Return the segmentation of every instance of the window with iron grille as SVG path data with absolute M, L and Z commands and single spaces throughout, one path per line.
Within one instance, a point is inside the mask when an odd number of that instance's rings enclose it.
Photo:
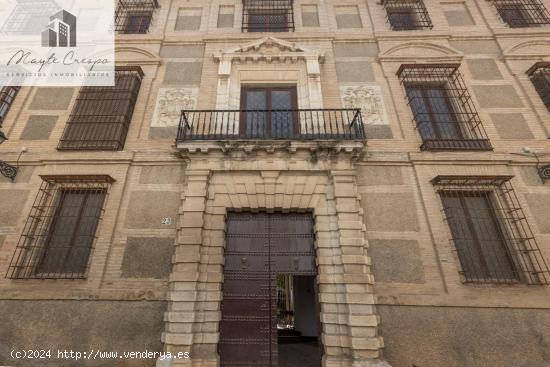
M 501 18 L 510 28 L 538 26 L 546 24 L 550 24 L 550 14 L 543 4 L 541 0 L 488 0 L 493 3 Z
M 401 66 L 397 74 L 405 90 L 417 129 L 423 141 L 421 150 L 491 150 L 492 148 L 488 138 L 463 79 L 458 69 L 460 65 L 454 64 L 406 64 Z
M 0 86 L 0 128 L 2 125 L 3 121 L 9 110 L 12 104 L 15 97 L 20 89 L 20 87 L 7 86 L 5 87 Z
M 529 76 L 531 81 L 547 109 L 550 113 L 550 62 L 539 62 L 534 65 L 526 72 Z
M 387 18 L 392 30 L 399 31 L 411 30 L 432 29 L 433 27 L 429 14 L 422 0 L 384 0 L 382 3 L 387 11 Z
M 461 273 L 465 282 L 488 283 L 507 283 L 550 284 L 550 272 L 545 261 L 510 182 L 511 176 L 471 176 L 467 177 L 457 176 L 438 176 L 432 182 L 441 198 L 444 214 L 449 227 L 461 267 Z
M 50 15 L 58 12 L 60 8 L 55 0 L 21 0 L 16 2 L 16 4 L 10 15 L 4 20 L 0 30 L 3 34 L 26 35 L 36 35 L 41 33 L 44 29 L 44 25 L 48 24 L 50 20 Z
M 243 8 L 242 31 L 245 32 L 287 32 L 295 30 L 293 8 L 293 0 L 243 0 Z
M 115 86 L 111 87 L 87 86 L 81 88 L 58 147 L 59 150 L 123 150 L 124 144 L 143 76 L 143 72 L 140 67 L 117 67 L 115 75 Z
M 45 279 L 64 278 L 85 278 L 88 267 L 89 258 L 93 248 L 97 228 L 103 212 L 103 208 L 109 186 L 114 180 L 108 176 L 41 176 L 43 181 L 26 222 L 23 231 L 8 269 L 7 277 L 16 279 L 33 278 Z
M 115 30 L 121 33 L 132 34 L 142 34 L 147 33 L 152 22 L 155 9 L 159 7 L 157 0 L 119 0 L 118 3 L 115 15 Z

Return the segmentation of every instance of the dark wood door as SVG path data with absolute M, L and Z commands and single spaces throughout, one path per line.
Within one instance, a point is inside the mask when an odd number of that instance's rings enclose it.
M 297 105 L 297 98 L 296 87 L 271 87 L 267 88 L 253 87 L 243 87 L 241 94 L 241 109 L 245 111 L 241 116 L 240 133 L 246 137 L 259 138 L 286 139 L 292 138 L 298 130 Z
M 278 367 L 277 342 L 277 305 L 276 284 L 277 274 L 316 275 L 315 256 L 313 244 L 314 239 L 312 218 L 310 214 L 243 213 L 229 213 L 227 221 L 223 295 L 221 306 L 220 337 L 219 348 L 221 366 L 244 367 Z

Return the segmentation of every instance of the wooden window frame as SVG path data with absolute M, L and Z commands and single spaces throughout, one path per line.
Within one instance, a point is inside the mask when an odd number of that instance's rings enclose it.
M 426 139 L 419 130 L 422 139 L 421 150 L 437 151 L 442 150 L 493 150 L 490 142 L 465 83 L 458 69 L 460 64 L 402 64 L 396 74 L 403 87 L 417 130 L 422 127 L 423 121 L 419 119 L 412 106 L 414 99 L 407 91 L 408 86 L 419 88 L 419 85 L 428 88 L 434 85 L 444 89 L 446 105 L 449 110 L 449 117 L 456 123 L 459 136 L 451 139 Z M 431 121 L 437 121 L 432 110 L 428 115 Z
M 507 24 L 511 28 L 521 28 L 538 26 L 550 24 L 550 14 L 544 4 L 541 0 L 489 0 L 495 7 L 502 21 Z M 507 12 L 514 12 L 518 16 L 515 18 L 510 16 Z
M 115 180 L 105 175 L 83 175 L 49 176 L 41 176 L 42 182 L 11 260 L 6 277 L 14 279 L 82 279 L 86 278 L 94 247 L 107 201 L 110 187 Z M 55 256 L 55 252 L 51 248 L 58 222 L 62 218 L 60 210 L 68 208 L 64 206 L 67 195 L 76 193 L 85 195 L 80 205 L 69 244 L 61 248 L 66 251 L 62 264 L 57 264 L 50 270 L 45 263 L 47 256 Z M 71 254 L 75 251 L 76 245 L 83 238 L 78 236 L 90 236 L 87 246 L 79 246 L 80 251 L 86 252 L 86 258 L 80 263 L 72 264 L 72 266 L 81 267 L 76 271 L 67 266 Z M 88 221 L 93 224 L 89 233 L 81 233 L 84 229 L 80 226 L 82 222 L 84 209 L 95 209 L 95 214 Z M 89 196 L 92 192 L 101 194 L 100 200 L 95 207 L 86 206 L 89 201 Z
M 413 8 L 402 8 L 400 9 L 396 8 L 394 9 L 388 9 L 387 12 L 389 22 L 392 29 L 397 31 L 406 30 L 413 30 L 417 29 L 414 12 Z M 399 22 L 394 21 L 394 16 L 399 16 Z M 406 18 L 406 22 L 401 21 Z
M 436 192 L 440 196 L 441 210 L 449 226 L 451 243 L 455 249 L 463 283 L 485 283 L 539 285 L 550 285 L 550 271 L 529 224 L 518 197 L 515 192 L 511 183 L 512 176 L 475 176 L 441 175 L 431 180 Z M 476 267 L 473 262 L 469 272 L 463 262 L 466 258 L 457 253 L 467 248 L 456 242 L 468 241 L 476 247 L 478 255 L 483 255 L 481 240 L 478 238 L 456 237 L 452 227 L 459 228 L 465 221 L 470 220 L 466 223 L 472 237 L 480 234 L 471 220 L 476 217 L 470 214 L 466 215 L 469 209 L 464 200 L 471 196 L 483 197 L 494 225 L 493 229 L 502 252 L 499 254 L 509 261 L 510 268 L 502 267 L 498 259 L 494 259 L 490 269 L 485 263 L 484 271 L 476 271 Z M 445 197 L 460 199 L 461 206 L 465 216 L 462 220 L 453 219 L 454 210 L 446 204 Z M 514 278 L 505 276 L 507 274 L 514 274 Z M 457 220 L 454 225 L 449 224 L 453 220 Z M 491 251 L 496 254 L 494 246 Z M 474 210 L 484 210 L 476 207 Z M 492 239 L 482 239 L 487 242 Z M 481 260 L 478 265 L 482 264 Z
M 242 26 L 241 27 L 242 32 L 258 33 L 265 32 L 290 32 L 295 30 L 294 11 L 294 0 L 243 0 Z M 250 15 L 255 16 L 263 16 L 264 18 L 262 23 L 250 23 Z M 286 22 L 272 22 L 274 16 L 283 18 Z
M 61 188 L 59 200 L 56 205 L 55 214 L 49 227 L 47 236 L 43 246 L 43 251 L 34 271 L 34 277 L 48 277 L 50 273 L 59 274 L 65 274 L 74 272 L 66 271 L 69 259 L 75 248 L 75 244 L 77 237 L 83 218 L 83 214 L 84 210 L 88 204 L 90 193 L 101 193 L 103 196 L 101 202 L 103 208 L 107 191 L 105 188 L 99 189 L 87 189 L 81 190 L 80 194 L 84 196 L 80 205 L 76 221 L 71 235 L 71 239 L 68 243 L 68 252 L 65 256 L 60 268 L 56 271 L 50 271 L 44 270 L 46 259 L 49 255 L 57 226 L 57 224 L 61 217 L 61 213 L 68 195 L 72 194 L 71 189 L 65 188 Z M 86 266 L 82 272 L 75 272 L 77 278 L 85 275 Z M 99 224 L 99 218 L 96 218 L 94 226 L 96 231 Z M 89 246 L 90 251 L 85 262 L 88 263 L 91 253 L 92 246 Z
M 289 25 L 288 16 L 287 12 L 283 10 L 266 13 L 256 10 L 252 11 L 249 11 L 247 15 L 248 19 L 248 33 L 275 32 L 289 32 Z M 263 17 L 264 22 L 250 22 L 251 15 L 253 17 Z M 280 17 L 284 20 L 281 22 L 272 22 L 273 19 L 279 19 L 276 17 Z
M 153 22 L 153 18 L 155 11 L 159 6 L 158 0 L 118 0 L 118 1 L 115 13 L 114 26 L 116 32 L 124 34 L 147 34 Z M 131 29 L 131 17 L 139 17 L 148 18 L 148 22 L 145 28 L 142 27 L 142 23 L 140 21 L 140 26 L 136 29 Z
M 124 33 L 129 34 L 146 34 L 148 31 L 152 21 L 153 13 L 151 12 L 146 14 L 144 13 L 132 13 L 128 14 L 126 19 L 127 23 Z M 132 26 L 132 19 L 136 19 L 134 18 L 139 18 L 139 22 L 137 27 Z
M 144 75 L 141 67 L 129 66 L 127 67 L 116 67 L 115 86 L 111 87 L 104 87 L 86 86 L 81 88 L 64 131 L 57 148 L 59 150 L 123 150 Z M 118 106 L 113 103 L 119 102 Z
M 250 91 L 266 91 L 266 114 L 267 115 L 265 136 L 270 137 L 272 136 L 272 113 L 268 112 L 272 110 L 271 105 L 272 91 L 289 91 L 291 94 L 293 121 L 292 132 L 295 134 L 299 134 L 300 130 L 299 117 L 297 106 L 298 106 L 297 93 L 297 86 L 279 87 L 276 86 L 270 87 L 241 86 L 241 96 L 240 100 L 241 108 L 241 114 L 239 126 L 239 132 L 241 136 L 247 136 L 247 117 L 246 113 L 247 107 L 247 93 Z
M 2 127 L 4 121 L 20 89 L 20 86 L 5 86 L 0 88 L 0 127 Z
M 538 62 L 533 65 L 527 72 L 533 86 L 537 92 L 542 102 L 545 106 L 548 112 L 550 112 L 550 62 Z
M 393 31 L 405 31 L 429 29 L 434 28 L 428 11 L 423 0 L 382 0 L 381 4 L 383 5 L 386 11 L 387 21 Z M 402 14 L 406 14 L 408 18 L 408 22 L 398 22 L 392 21 L 392 15 L 396 14 L 398 15 Z
M 520 273 L 517 268 L 516 262 L 506 245 L 506 237 L 503 233 L 503 227 L 501 221 L 498 217 L 493 197 L 494 192 L 490 191 L 466 191 L 442 191 L 440 194 L 443 203 L 446 196 L 458 198 L 462 210 L 465 214 L 464 218 L 467 225 L 468 231 L 472 237 L 471 242 L 474 248 L 480 264 L 482 268 L 482 274 L 466 274 L 466 265 L 462 262 L 467 260 L 459 254 L 459 259 L 465 279 L 470 282 L 472 278 L 477 278 L 478 282 L 499 283 L 520 283 Z M 473 221 L 476 215 L 472 213 L 465 200 L 466 197 L 479 198 L 483 201 L 489 209 L 489 216 L 491 220 L 493 228 L 498 237 L 490 240 L 497 241 L 507 260 L 511 268 L 505 269 L 496 268 L 488 262 L 488 260 L 484 254 L 482 241 L 479 237 L 480 234 Z M 515 276 L 512 278 L 505 278 L 491 277 L 491 272 L 500 272 L 504 270 L 511 272 Z M 461 252 L 457 247 L 457 253 Z M 448 217 L 448 221 L 453 220 Z
M 434 112 L 433 103 L 433 98 L 427 95 L 428 90 L 437 90 L 441 91 L 446 106 L 450 113 L 448 115 L 449 117 L 456 126 L 457 135 L 455 138 L 460 140 L 465 139 L 459 124 L 456 118 L 452 101 L 444 84 L 415 84 L 413 83 L 406 85 L 407 91 L 408 93 L 409 88 L 414 88 L 419 91 L 420 91 L 422 100 L 424 105 L 428 111 L 429 121 L 430 125 L 435 133 L 437 139 L 445 139 L 445 135 L 441 133 L 441 128 L 440 123 L 437 118 L 437 114 Z

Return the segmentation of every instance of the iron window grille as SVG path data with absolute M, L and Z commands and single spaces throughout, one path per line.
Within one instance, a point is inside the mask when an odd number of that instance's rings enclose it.
M 143 73 L 140 67 L 117 67 L 115 75 L 115 86 L 110 87 L 86 86 L 81 88 L 58 147 L 59 150 L 123 150 L 126 137 L 141 84 Z
M 60 10 L 59 6 L 55 0 L 18 0 L 17 3 L 11 13 L 0 28 L 0 32 L 7 34 L 30 35 L 40 34 L 43 30 L 44 25 L 49 23 L 50 15 Z
M 119 0 L 115 14 L 115 30 L 118 32 L 128 34 L 143 34 L 147 33 L 152 23 L 154 12 L 159 6 L 157 0 Z
M 242 32 L 287 32 L 295 30 L 293 6 L 293 0 L 243 0 Z
M 512 176 L 439 176 L 431 181 L 441 198 L 444 215 L 449 227 L 461 267 L 460 272 L 465 282 L 480 283 L 520 283 L 546 285 L 550 283 L 550 272 L 548 268 L 516 195 L 510 182 Z
M 423 142 L 421 146 L 421 150 L 493 150 L 464 81 L 458 69 L 459 64 L 405 64 L 400 67 L 397 74 L 405 90 L 415 123 Z
M 17 94 L 21 87 L 7 86 L 4 87 L 0 87 L 0 127 L 1 127 L 5 118 Z
M 423 0 L 384 0 L 382 3 L 386 10 L 388 23 L 389 23 L 392 30 L 397 31 L 413 30 L 432 29 L 433 27 L 428 11 L 424 4 Z
M 537 26 L 548 24 L 550 24 L 550 14 L 544 5 L 541 0 L 489 0 L 493 3 L 501 18 L 509 27 L 513 28 Z
M 96 237 L 97 228 L 103 213 L 108 189 L 114 180 L 108 176 L 87 176 L 41 176 L 43 181 L 34 202 L 13 256 L 8 268 L 7 277 L 15 279 L 58 279 L 63 278 L 70 279 L 85 278 L 87 271 L 90 257 Z
M 547 109 L 550 113 L 550 62 L 540 62 L 532 66 L 527 72 L 528 75 L 536 90 Z

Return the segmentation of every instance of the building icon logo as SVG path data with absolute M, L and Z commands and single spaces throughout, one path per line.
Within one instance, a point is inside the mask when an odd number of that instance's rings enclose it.
M 76 16 L 65 10 L 61 10 L 50 17 L 50 21 L 46 29 L 42 33 L 42 47 L 76 47 Z

